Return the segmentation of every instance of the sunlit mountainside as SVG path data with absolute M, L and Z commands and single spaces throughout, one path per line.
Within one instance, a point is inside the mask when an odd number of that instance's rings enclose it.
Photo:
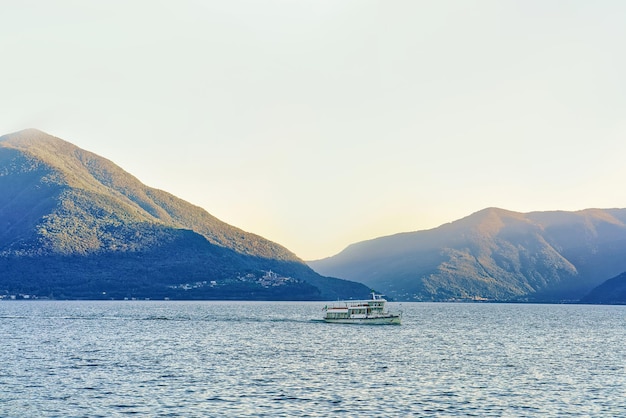
M 357 280 L 378 289 L 399 300 L 488 300 L 511 301 L 578 301 L 595 287 L 626 270 L 626 209 L 591 209 L 575 212 L 563 211 L 520 213 L 494 208 L 488 208 L 462 219 L 430 230 L 398 234 L 353 244 L 335 256 L 309 263 L 317 272 L 351 280 Z
M 369 289 L 357 283 L 320 276 L 287 249 L 275 243 L 222 222 L 205 211 L 166 192 L 148 187 L 112 162 L 40 131 L 31 129 L 0 137 L 0 297 L 22 295 L 57 298 L 107 298 L 264 299 L 316 300 L 366 296 Z

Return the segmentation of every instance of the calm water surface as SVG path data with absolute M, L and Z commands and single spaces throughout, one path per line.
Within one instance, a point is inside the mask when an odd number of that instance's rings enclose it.
M 148 416 L 156 417 L 359 416 L 502 416 L 521 417 L 576 416 L 609 417 L 626 416 L 626 307 L 610 306 L 405 303 L 391 306 L 404 312 L 403 326 L 364 326 L 320 323 L 322 303 L 212 302 L 105 302 L 1 301 L 0 306 L 0 417 L 87 417 Z

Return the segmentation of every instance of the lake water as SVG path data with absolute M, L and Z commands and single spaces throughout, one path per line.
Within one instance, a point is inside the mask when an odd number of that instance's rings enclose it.
M 2 301 L 0 305 L 0 417 L 89 417 L 148 416 L 152 417 L 403 416 L 498 416 L 525 417 L 574 416 L 611 417 L 626 416 L 626 306 L 415 303 L 391 304 L 392 309 L 402 308 L 404 315 L 402 326 L 365 326 L 320 323 L 324 303 L 126 301 L 112 302 Z

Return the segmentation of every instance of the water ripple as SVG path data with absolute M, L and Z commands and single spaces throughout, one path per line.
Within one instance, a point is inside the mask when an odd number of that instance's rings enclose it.
M 15 302 L 0 303 L 0 332 L 4 339 L 0 356 L 0 417 L 107 416 L 273 417 L 280 416 L 529 416 L 621 416 L 626 409 L 623 389 L 626 385 L 625 363 L 626 307 L 454 304 L 403 304 L 405 323 L 400 327 L 339 326 L 320 321 L 320 303 L 204 302 Z

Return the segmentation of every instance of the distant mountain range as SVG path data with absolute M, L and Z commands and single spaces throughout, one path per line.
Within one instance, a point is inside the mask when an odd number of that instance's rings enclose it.
M 329 300 L 366 297 L 371 286 L 397 300 L 424 301 L 469 300 L 610 303 L 626 303 L 626 209 L 591 209 L 575 212 L 546 212 L 518 213 L 492 207 L 431 230 L 404 233 L 354 244 L 334 257 L 308 263 L 314 270 L 284 247 L 220 221 L 204 210 L 163 191 L 150 188 L 110 161 L 53 136 L 31 129 L 0 137 L 0 298 L 110 299 L 137 298 L 273 300 Z
M 519 213 L 496 208 L 488 208 L 456 221 L 430 230 L 398 234 L 353 244 L 336 256 L 308 263 L 319 273 L 362 282 L 398 300 L 421 301 L 470 300 L 558 302 L 572 302 L 582 300 L 591 303 L 626 303 L 626 278 L 622 275 L 605 284 L 585 298 L 593 289 L 609 279 L 626 271 L 626 209 L 591 209 L 574 212 L 563 211 Z M 622 297 L 615 296 L 621 285 Z
M 44 297 L 62 299 L 112 299 L 133 298 L 316 300 L 366 297 L 370 289 L 362 284 L 320 276 L 292 253 L 280 245 L 222 222 L 205 211 L 166 192 L 148 187 L 110 161 L 43 132 L 31 129 L 0 137 L 0 297 Z

